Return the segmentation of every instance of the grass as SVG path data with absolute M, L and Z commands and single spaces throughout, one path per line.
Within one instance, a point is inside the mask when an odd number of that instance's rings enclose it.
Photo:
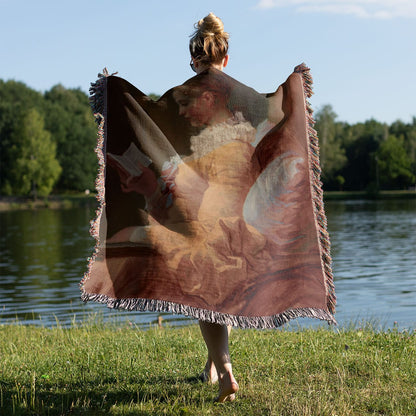
M 324 328 L 301 330 L 277 330 L 273 331 L 233 330 L 230 343 L 235 375 L 241 387 L 235 402 L 219 405 L 213 403 L 217 388 L 197 381 L 195 377 L 201 370 L 206 358 L 206 350 L 197 326 L 142 330 L 130 324 L 110 324 L 92 322 L 83 326 L 46 328 L 16 324 L 0 326 L 0 415 L 291 415 L 361 415 L 416 415 L 416 333 L 396 330 L 378 332 L 370 328 L 332 330 Z

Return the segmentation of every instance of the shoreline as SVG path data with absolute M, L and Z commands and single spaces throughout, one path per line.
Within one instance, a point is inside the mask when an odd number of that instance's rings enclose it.
M 89 194 L 68 194 L 52 195 L 43 198 L 39 198 L 35 200 L 29 197 L 15 196 L 0 196 L 0 212 L 9 211 L 26 210 L 49 209 L 69 209 L 74 207 L 91 205 L 91 204 L 99 206 L 96 198 L 96 194 L 91 193 Z
M 412 190 L 384 190 L 377 193 L 370 193 L 366 191 L 328 191 L 324 192 L 324 200 L 330 201 L 335 200 L 373 200 L 396 199 L 416 199 L 416 191 Z
M 98 202 L 94 193 L 88 194 L 59 194 L 35 200 L 29 197 L 13 196 L 0 196 L 0 212 L 21 210 L 50 209 L 68 209 L 79 206 L 84 206 L 93 204 L 98 206 Z M 404 190 L 394 190 L 392 191 L 382 191 L 372 194 L 365 191 L 330 191 L 324 192 L 324 201 L 345 200 L 373 200 L 396 199 L 416 199 L 416 191 Z

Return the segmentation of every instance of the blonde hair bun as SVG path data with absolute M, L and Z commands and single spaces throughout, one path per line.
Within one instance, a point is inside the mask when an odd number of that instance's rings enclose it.
M 221 62 L 228 53 L 228 44 L 229 34 L 224 31 L 224 26 L 222 20 L 211 12 L 207 16 L 200 20 L 194 25 L 196 30 L 191 37 L 189 47 L 191 56 L 202 63 L 209 64 L 216 64 Z
M 223 36 L 227 39 L 229 38 L 229 34 L 226 32 L 224 32 L 224 25 L 221 19 L 215 15 L 211 11 L 211 13 L 202 19 L 199 20 L 195 27 L 200 34 L 204 36 Z

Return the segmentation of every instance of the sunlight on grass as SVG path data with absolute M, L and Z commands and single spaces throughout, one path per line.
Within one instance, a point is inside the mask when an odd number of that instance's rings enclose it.
M 416 404 L 415 390 L 416 380 L 416 336 L 414 331 L 377 331 L 370 324 L 338 329 L 284 329 L 272 331 L 232 330 L 230 346 L 236 376 L 241 386 L 236 402 L 218 406 L 212 402 L 218 387 L 201 383 L 197 378 L 206 358 L 206 350 L 197 326 L 140 329 L 128 321 L 104 323 L 100 317 L 92 316 L 89 321 L 63 328 L 57 322 L 54 328 L 19 325 L 0 325 L 0 415 L 61 415 L 65 414 L 124 415 L 215 415 L 219 414 L 230 415 L 414 415 Z

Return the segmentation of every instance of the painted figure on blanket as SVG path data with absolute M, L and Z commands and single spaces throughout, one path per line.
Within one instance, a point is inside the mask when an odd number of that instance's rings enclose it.
M 302 180 L 308 168 L 305 158 L 294 151 L 285 151 L 284 146 L 268 164 L 260 168 L 255 157 L 257 148 L 262 146 L 262 136 L 267 135 L 266 122 L 260 123 L 260 130 L 246 120 L 241 112 L 231 110 L 227 80 L 218 69 L 208 68 L 197 77 L 174 89 L 173 95 L 178 105 L 178 112 L 200 129 L 200 133 L 190 138 L 191 154 L 183 158 L 176 154 L 161 163 L 159 178 L 149 167 L 152 163 L 146 155 L 137 158 L 136 164 L 140 165 L 139 172 L 128 176 L 120 169 L 121 188 L 125 192 L 134 192 L 145 195 L 148 225 L 125 227 L 107 239 L 107 244 L 120 244 L 124 242 L 146 245 L 162 255 L 168 269 L 188 278 L 177 281 L 182 293 L 199 296 L 208 305 L 230 303 L 229 293 L 243 282 L 253 284 L 258 280 L 257 275 L 282 271 L 282 258 L 291 259 L 292 266 L 302 259 L 297 255 L 304 242 L 296 226 L 301 220 L 292 221 L 302 212 L 304 202 L 301 197 L 308 190 L 309 182 Z M 240 301 L 240 305 L 245 304 L 245 310 L 249 313 L 250 297 Z M 224 280 L 229 290 L 224 291 Z

